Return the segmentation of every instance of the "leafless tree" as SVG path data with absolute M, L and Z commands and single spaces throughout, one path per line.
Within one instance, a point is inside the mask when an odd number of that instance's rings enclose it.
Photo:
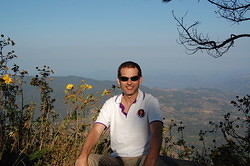
M 193 54 L 199 51 L 206 51 L 208 55 L 215 57 L 221 57 L 225 53 L 232 47 L 234 46 L 235 41 L 241 38 L 250 37 L 250 34 L 230 34 L 228 38 L 221 41 L 215 40 L 211 40 L 208 35 L 204 35 L 203 33 L 199 33 L 197 28 L 200 23 L 201 22 L 197 21 L 189 26 L 184 25 L 184 20 L 185 16 L 177 18 L 173 11 L 173 16 L 177 23 L 179 35 L 179 43 L 185 46 L 187 54 Z M 235 24 L 239 24 L 250 20 L 249 16 L 250 4 L 250 0 L 206 0 L 217 7 L 216 14 L 220 17 L 229 21 Z M 163 2 L 169 2 L 172 0 L 163 0 Z

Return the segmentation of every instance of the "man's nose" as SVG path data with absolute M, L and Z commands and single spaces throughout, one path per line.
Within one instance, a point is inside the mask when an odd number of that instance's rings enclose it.
M 127 84 L 131 84 L 132 83 L 131 79 L 128 79 Z

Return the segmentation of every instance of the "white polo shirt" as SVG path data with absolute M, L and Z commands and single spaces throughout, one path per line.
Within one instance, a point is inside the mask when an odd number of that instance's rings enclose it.
M 100 123 L 106 126 L 106 127 L 110 127 L 111 147 L 114 152 L 110 155 L 116 157 L 118 156 L 125 157 L 136 157 L 142 155 L 147 154 L 149 150 L 150 130 L 149 126 L 151 122 L 158 121 L 162 122 L 162 114 L 159 103 L 157 99 L 151 95 L 143 92 L 139 90 L 139 92 L 136 100 L 131 106 L 127 114 L 123 112 L 123 107 L 124 107 L 121 103 L 122 94 L 113 97 L 106 101 L 102 108 L 98 117 L 95 123 Z

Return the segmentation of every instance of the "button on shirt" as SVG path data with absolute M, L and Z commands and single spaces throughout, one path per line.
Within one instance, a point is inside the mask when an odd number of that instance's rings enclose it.
M 124 106 L 121 104 L 122 94 L 113 97 L 106 101 L 102 108 L 98 117 L 95 123 L 100 123 L 106 126 L 107 128 L 110 127 L 111 147 L 114 152 L 110 155 L 116 157 L 118 156 L 125 157 L 134 157 L 142 155 L 147 154 L 149 150 L 150 132 L 149 124 L 155 121 L 159 121 L 162 122 L 162 115 L 159 103 L 157 99 L 151 95 L 143 92 L 140 89 L 136 101 L 131 105 L 127 114 L 123 112 Z

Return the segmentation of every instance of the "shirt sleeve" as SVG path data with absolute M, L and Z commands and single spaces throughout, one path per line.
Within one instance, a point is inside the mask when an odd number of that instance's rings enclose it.
M 110 124 L 110 120 L 111 118 L 110 119 L 111 112 L 110 114 L 111 110 L 110 111 L 111 107 L 110 108 L 109 103 L 107 100 L 104 105 L 103 105 L 97 118 L 95 122 L 95 123 L 99 123 L 102 124 L 107 128 L 108 128 Z
M 163 122 L 162 115 L 161 107 L 160 106 L 159 102 L 155 97 L 151 96 L 150 97 L 148 101 L 148 115 L 149 123 L 155 122 L 156 121 Z

